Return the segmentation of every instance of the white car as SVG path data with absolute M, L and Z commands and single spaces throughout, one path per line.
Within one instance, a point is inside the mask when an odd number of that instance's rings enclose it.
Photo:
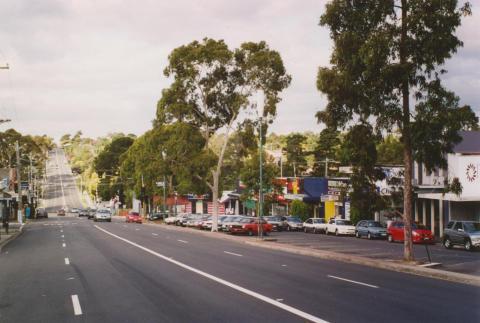
M 95 222 L 100 221 L 106 221 L 111 222 L 112 220 L 112 218 L 110 210 L 102 208 L 97 210 L 94 216 L 94 220 Z
M 325 232 L 326 230 L 327 224 L 324 218 L 311 218 L 306 220 L 303 224 L 304 232 L 306 233 L 311 232 L 316 233 L 321 232 Z
M 349 220 L 333 218 L 328 223 L 326 229 L 325 234 L 334 233 L 338 236 L 339 235 L 355 235 L 355 231 L 356 229 Z
M 178 218 L 174 216 L 170 216 L 170 217 L 165 218 L 165 221 L 164 219 L 165 224 L 175 224 L 175 223 L 177 219 Z

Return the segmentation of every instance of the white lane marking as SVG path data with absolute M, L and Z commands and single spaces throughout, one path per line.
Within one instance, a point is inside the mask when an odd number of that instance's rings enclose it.
M 240 254 L 235 253 L 226 251 L 224 251 L 224 253 L 240 257 L 242 257 L 242 255 Z
M 287 267 L 287 265 L 285 264 L 280 265 L 283 267 Z
M 71 295 L 72 302 L 73 304 L 74 314 L 78 316 L 78 315 L 82 315 L 82 311 L 79 300 L 77 295 Z
M 283 302 L 285 300 L 281 298 L 277 298 L 276 301 L 281 302 Z
M 63 230 L 60 230 L 61 233 L 63 233 Z
M 156 233 L 152 233 L 152 235 L 157 236 L 159 235 Z
M 64 238 L 64 235 L 61 235 L 61 238 Z
M 111 236 L 116 238 L 140 249 L 155 256 L 178 266 L 192 272 L 238 291 L 270 304 L 284 310 L 310 321 L 318 323 L 328 323 L 328 322 L 308 313 L 304 312 L 293 307 L 282 303 L 263 295 L 230 282 L 192 267 L 156 252 L 131 241 L 114 234 L 96 225 L 95 226 L 96 228 Z
M 76 278 L 72 277 L 70 277 L 65 280 L 74 280 Z
M 377 286 L 368 284 L 361 282 L 356 281 L 343 278 L 335 276 L 330 275 L 326 275 L 330 278 L 331 278 L 344 281 L 369 287 L 374 288 L 380 288 Z
M 68 265 L 70 264 L 70 262 L 68 258 L 63 259 L 65 260 L 65 264 Z
M 66 247 L 66 244 L 64 243 L 63 242 L 62 247 Z
M 438 263 L 434 262 L 432 263 L 428 263 L 420 265 L 422 267 L 431 267 L 441 265 L 441 263 Z
M 186 244 L 187 242 L 188 244 L 188 241 L 180 240 L 176 240 L 178 241 Z
M 134 230 L 138 231 L 141 229 L 137 228 Z

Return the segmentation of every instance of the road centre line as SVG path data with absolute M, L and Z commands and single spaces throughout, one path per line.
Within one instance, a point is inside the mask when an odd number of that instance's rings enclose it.
M 188 242 L 189 241 L 181 240 L 177 240 L 177 241 L 187 244 Z
M 344 281 L 349 282 L 356 284 L 365 286 L 373 288 L 380 288 L 377 286 L 360 282 L 343 278 L 335 276 L 329 275 L 327 275 L 327 277 L 335 279 Z
M 76 316 L 84 314 L 82 312 L 82 311 L 78 297 L 78 295 L 71 295 L 72 302 L 74 311 L 74 313 Z
M 64 261 L 65 259 L 65 265 L 69 265 L 70 263 L 69 258 L 65 258 Z
M 61 238 L 64 238 L 64 235 L 61 235 Z
M 214 281 L 218 283 L 265 302 L 284 310 L 310 321 L 318 323 L 328 322 L 313 315 L 307 313 L 263 295 L 230 282 L 180 262 L 142 246 L 138 244 L 114 234 L 96 225 L 93 225 L 98 229 L 109 235 L 127 243 L 155 256 L 171 263 L 187 270 Z
M 159 235 L 156 233 L 152 233 L 152 235 L 157 236 Z
M 63 242 L 62 247 L 66 247 L 66 244 L 64 243 Z
M 226 251 L 224 251 L 224 253 L 240 257 L 242 257 L 242 255 L 240 254 L 235 253 Z

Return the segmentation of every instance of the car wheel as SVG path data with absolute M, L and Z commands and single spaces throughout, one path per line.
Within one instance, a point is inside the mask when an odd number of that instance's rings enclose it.
M 450 249 L 452 248 L 452 244 L 450 239 L 449 237 L 445 237 L 443 244 L 445 248 Z
M 471 239 L 467 239 L 464 244 L 464 246 L 465 250 L 470 251 L 472 250 L 472 244 L 470 240 Z
M 339 235 L 338 230 L 339 229 L 335 230 L 335 235 L 338 236 Z
M 367 236 L 367 237 L 370 241 L 372 238 L 370 231 Z
M 356 238 L 360 238 L 361 237 L 359 232 L 357 230 L 355 234 Z
M 291 229 L 290 225 L 287 225 L 287 231 L 291 231 Z
M 108 222 L 112 222 L 111 218 L 110 220 L 109 218 Z
M 97 222 L 97 219 L 94 219 L 94 222 Z
M 392 235 L 388 235 L 387 240 L 389 241 L 387 242 L 393 243 L 394 241 Z
M 314 234 L 318 233 L 317 232 L 316 228 L 314 228 L 313 231 Z

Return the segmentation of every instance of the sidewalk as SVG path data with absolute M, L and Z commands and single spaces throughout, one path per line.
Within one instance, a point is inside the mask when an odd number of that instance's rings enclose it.
M 4 247 L 10 242 L 20 235 L 23 231 L 24 226 L 19 225 L 21 224 L 15 223 L 10 223 L 9 228 L 9 233 L 7 234 L 4 228 L 2 228 L 0 223 L 0 252 L 2 252 L 3 247 Z
M 327 251 L 283 244 L 275 242 L 275 239 L 271 239 L 267 237 L 263 240 L 254 237 L 242 236 L 234 236 L 222 233 L 216 233 L 181 227 L 168 225 L 161 223 L 148 222 L 143 224 L 156 226 L 159 225 L 168 230 L 186 232 L 197 234 L 213 238 L 227 240 L 273 250 L 313 257 L 350 263 L 377 268 L 438 279 L 480 287 L 480 277 L 472 275 L 459 273 L 431 268 L 422 267 L 420 263 L 409 263 L 401 261 L 375 259 L 354 255 L 345 254 L 338 252 Z

